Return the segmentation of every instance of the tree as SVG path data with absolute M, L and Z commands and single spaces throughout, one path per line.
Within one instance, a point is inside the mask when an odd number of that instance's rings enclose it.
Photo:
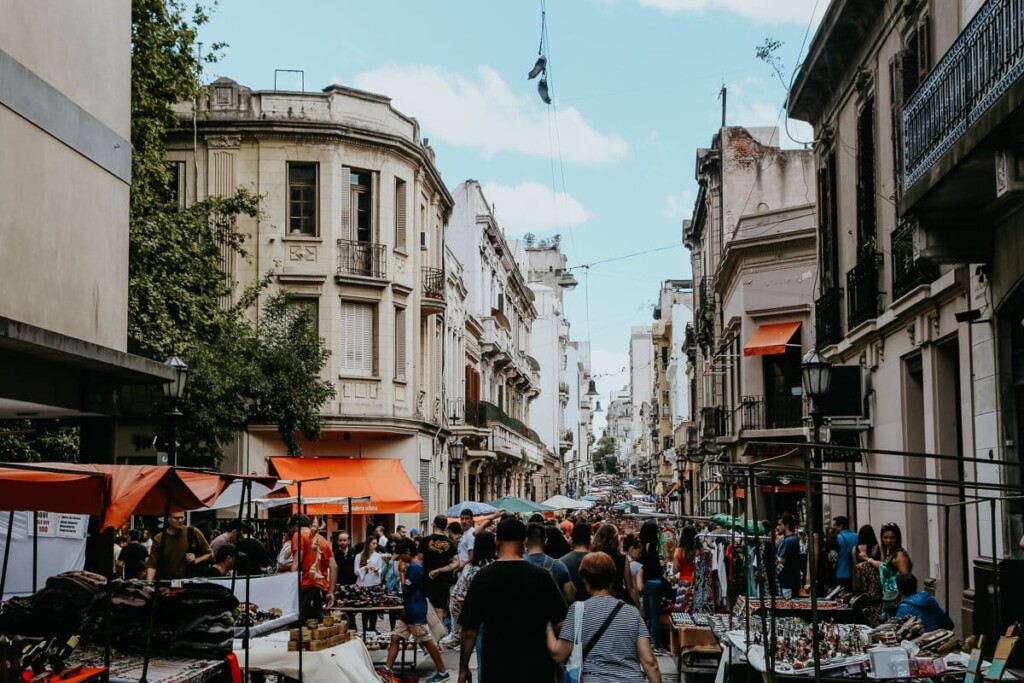
M 235 228 L 238 217 L 260 217 L 260 197 L 240 186 L 232 195 L 201 199 L 182 209 L 172 186 L 171 171 L 165 159 L 165 138 L 179 123 L 171 105 L 197 101 L 202 95 L 202 63 L 215 61 L 224 44 L 214 44 L 204 59 L 195 50 L 197 30 L 209 19 L 202 5 L 190 6 L 182 0 L 132 0 L 132 118 L 133 174 L 131 192 L 129 275 L 129 350 L 159 360 L 177 353 L 190 367 L 179 437 L 179 463 L 210 466 L 219 463 L 223 450 L 251 420 L 277 425 L 290 454 L 300 453 L 296 432 L 315 439 L 321 431 L 320 406 L 335 395 L 332 385 L 318 377 L 330 354 L 306 314 L 292 310 L 285 295 L 268 296 L 269 276 L 239 292 L 224 270 L 224 253 L 246 259 L 246 236 Z M 257 324 L 252 322 L 255 305 L 262 295 L 266 299 Z
M 79 448 L 79 431 L 77 425 L 61 420 L 33 421 L 25 420 L 0 421 L 0 462 L 76 462 Z
M 618 473 L 618 461 L 615 452 L 615 440 L 611 437 L 605 436 L 598 440 L 593 451 L 593 459 L 596 471 L 614 474 Z

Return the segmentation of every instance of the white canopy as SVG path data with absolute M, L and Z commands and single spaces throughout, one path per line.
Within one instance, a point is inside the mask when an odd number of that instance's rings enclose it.
M 302 505 L 345 504 L 350 500 L 353 502 L 371 502 L 370 496 L 356 497 L 312 497 L 302 496 Z M 272 498 L 262 498 L 253 500 L 255 503 L 265 508 L 277 507 L 287 505 L 295 505 L 297 502 L 297 497 L 293 496 L 292 497 Z
M 556 495 L 542 502 L 542 504 L 555 509 L 563 509 L 572 510 L 587 509 L 592 507 L 592 503 L 576 500 L 563 495 Z
M 234 480 L 227 486 L 213 504 L 204 510 L 216 510 L 228 508 L 233 508 L 237 509 L 240 503 L 243 489 L 243 480 Z M 283 484 L 276 484 L 272 488 L 254 481 L 251 484 L 251 497 L 254 503 L 258 499 L 265 498 L 268 494 L 281 488 L 283 488 Z

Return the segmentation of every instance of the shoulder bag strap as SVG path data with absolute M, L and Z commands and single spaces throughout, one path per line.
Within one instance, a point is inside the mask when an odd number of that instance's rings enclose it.
M 583 652 L 583 657 L 585 659 L 593 647 L 597 643 L 624 605 L 624 603 L 620 600 L 598 630 L 585 646 Z

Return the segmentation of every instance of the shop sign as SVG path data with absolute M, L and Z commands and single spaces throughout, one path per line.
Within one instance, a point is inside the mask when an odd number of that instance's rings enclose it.
M 41 538 L 44 537 L 52 537 L 56 536 L 55 524 L 57 515 L 46 512 L 35 512 L 36 520 L 36 535 Z
M 55 535 L 62 538 L 82 539 L 86 537 L 88 517 L 84 515 L 64 514 L 56 514 Z

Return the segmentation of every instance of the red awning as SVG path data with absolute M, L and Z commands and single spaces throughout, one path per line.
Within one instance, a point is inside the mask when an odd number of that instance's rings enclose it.
M 800 326 L 802 322 L 791 322 L 761 325 L 744 346 L 744 355 L 749 356 L 781 354 L 785 352 L 788 343 Z
M 353 514 L 396 513 L 421 512 L 422 500 L 415 486 L 406 473 L 399 459 L 360 459 L 335 457 L 315 458 L 289 457 L 272 457 L 269 466 L 282 480 L 301 480 L 327 477 L 326 480 L 309 482 L 302 485 L 302 497 L 319 498 L 339 497 L 346 498 L 371 497 L 369 502 L 353 502 L 352 509 Z M 343 514 L 347 512 L 345 504 L 321 504 L 309 506 L 309 512 L 315 514 Z M 294 483 L 286 486 L 288 496 L 296 496 L 298 487 Z

